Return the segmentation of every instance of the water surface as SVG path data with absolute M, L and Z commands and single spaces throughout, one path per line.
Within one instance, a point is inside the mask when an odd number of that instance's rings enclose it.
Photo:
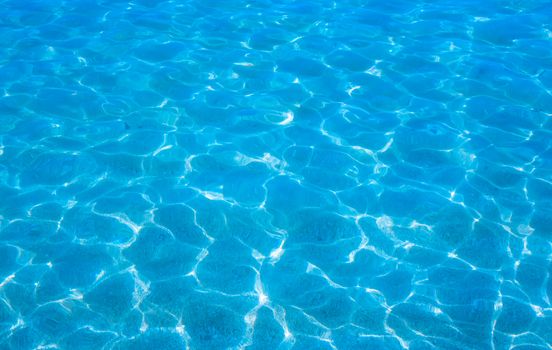
M 296 1 L 280 0 L 236 1 L 0 0 L 0 349 L 491 349 L 544 350 L 552 347 L 552 120 L 552 7 L 549 1 L 463 0 L 423 1 L 393 0 Z

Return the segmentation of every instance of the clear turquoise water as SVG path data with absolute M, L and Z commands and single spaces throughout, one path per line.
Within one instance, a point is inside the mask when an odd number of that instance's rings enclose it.
M 528 350 L 552 348 L 552 29 L 552 7 L 549 1 L 406 1 L 288 1 L 284 0 L 234 1 L 65 1 L 1 0 L 0 11 L 0 349 L 507 349 Z

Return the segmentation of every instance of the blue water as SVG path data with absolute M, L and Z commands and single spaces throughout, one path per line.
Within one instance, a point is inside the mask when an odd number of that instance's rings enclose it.
M 236 1 L 0 0 L 0 349 L 497 349 L 535 350 L 552 348 L 552 7 L 546 0 L 450 0 Z

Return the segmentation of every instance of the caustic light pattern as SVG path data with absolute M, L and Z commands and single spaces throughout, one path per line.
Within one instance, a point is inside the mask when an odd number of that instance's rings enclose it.
M 549 1 L 527 0 L 379 0 L 307 1 L 273 0 L 74 1 L 0 0 L 0 349 L 453 349 L 540 350 L 552 348 L 552 6 Z

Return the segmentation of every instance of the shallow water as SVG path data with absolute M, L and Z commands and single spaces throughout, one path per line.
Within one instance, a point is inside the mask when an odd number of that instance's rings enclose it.
M 552 7 L 548 1 L 351 1 L 149 1 L 1 1 L 0 9 L 0 349 L 549 349 L 552 345 L 552 67 Z

